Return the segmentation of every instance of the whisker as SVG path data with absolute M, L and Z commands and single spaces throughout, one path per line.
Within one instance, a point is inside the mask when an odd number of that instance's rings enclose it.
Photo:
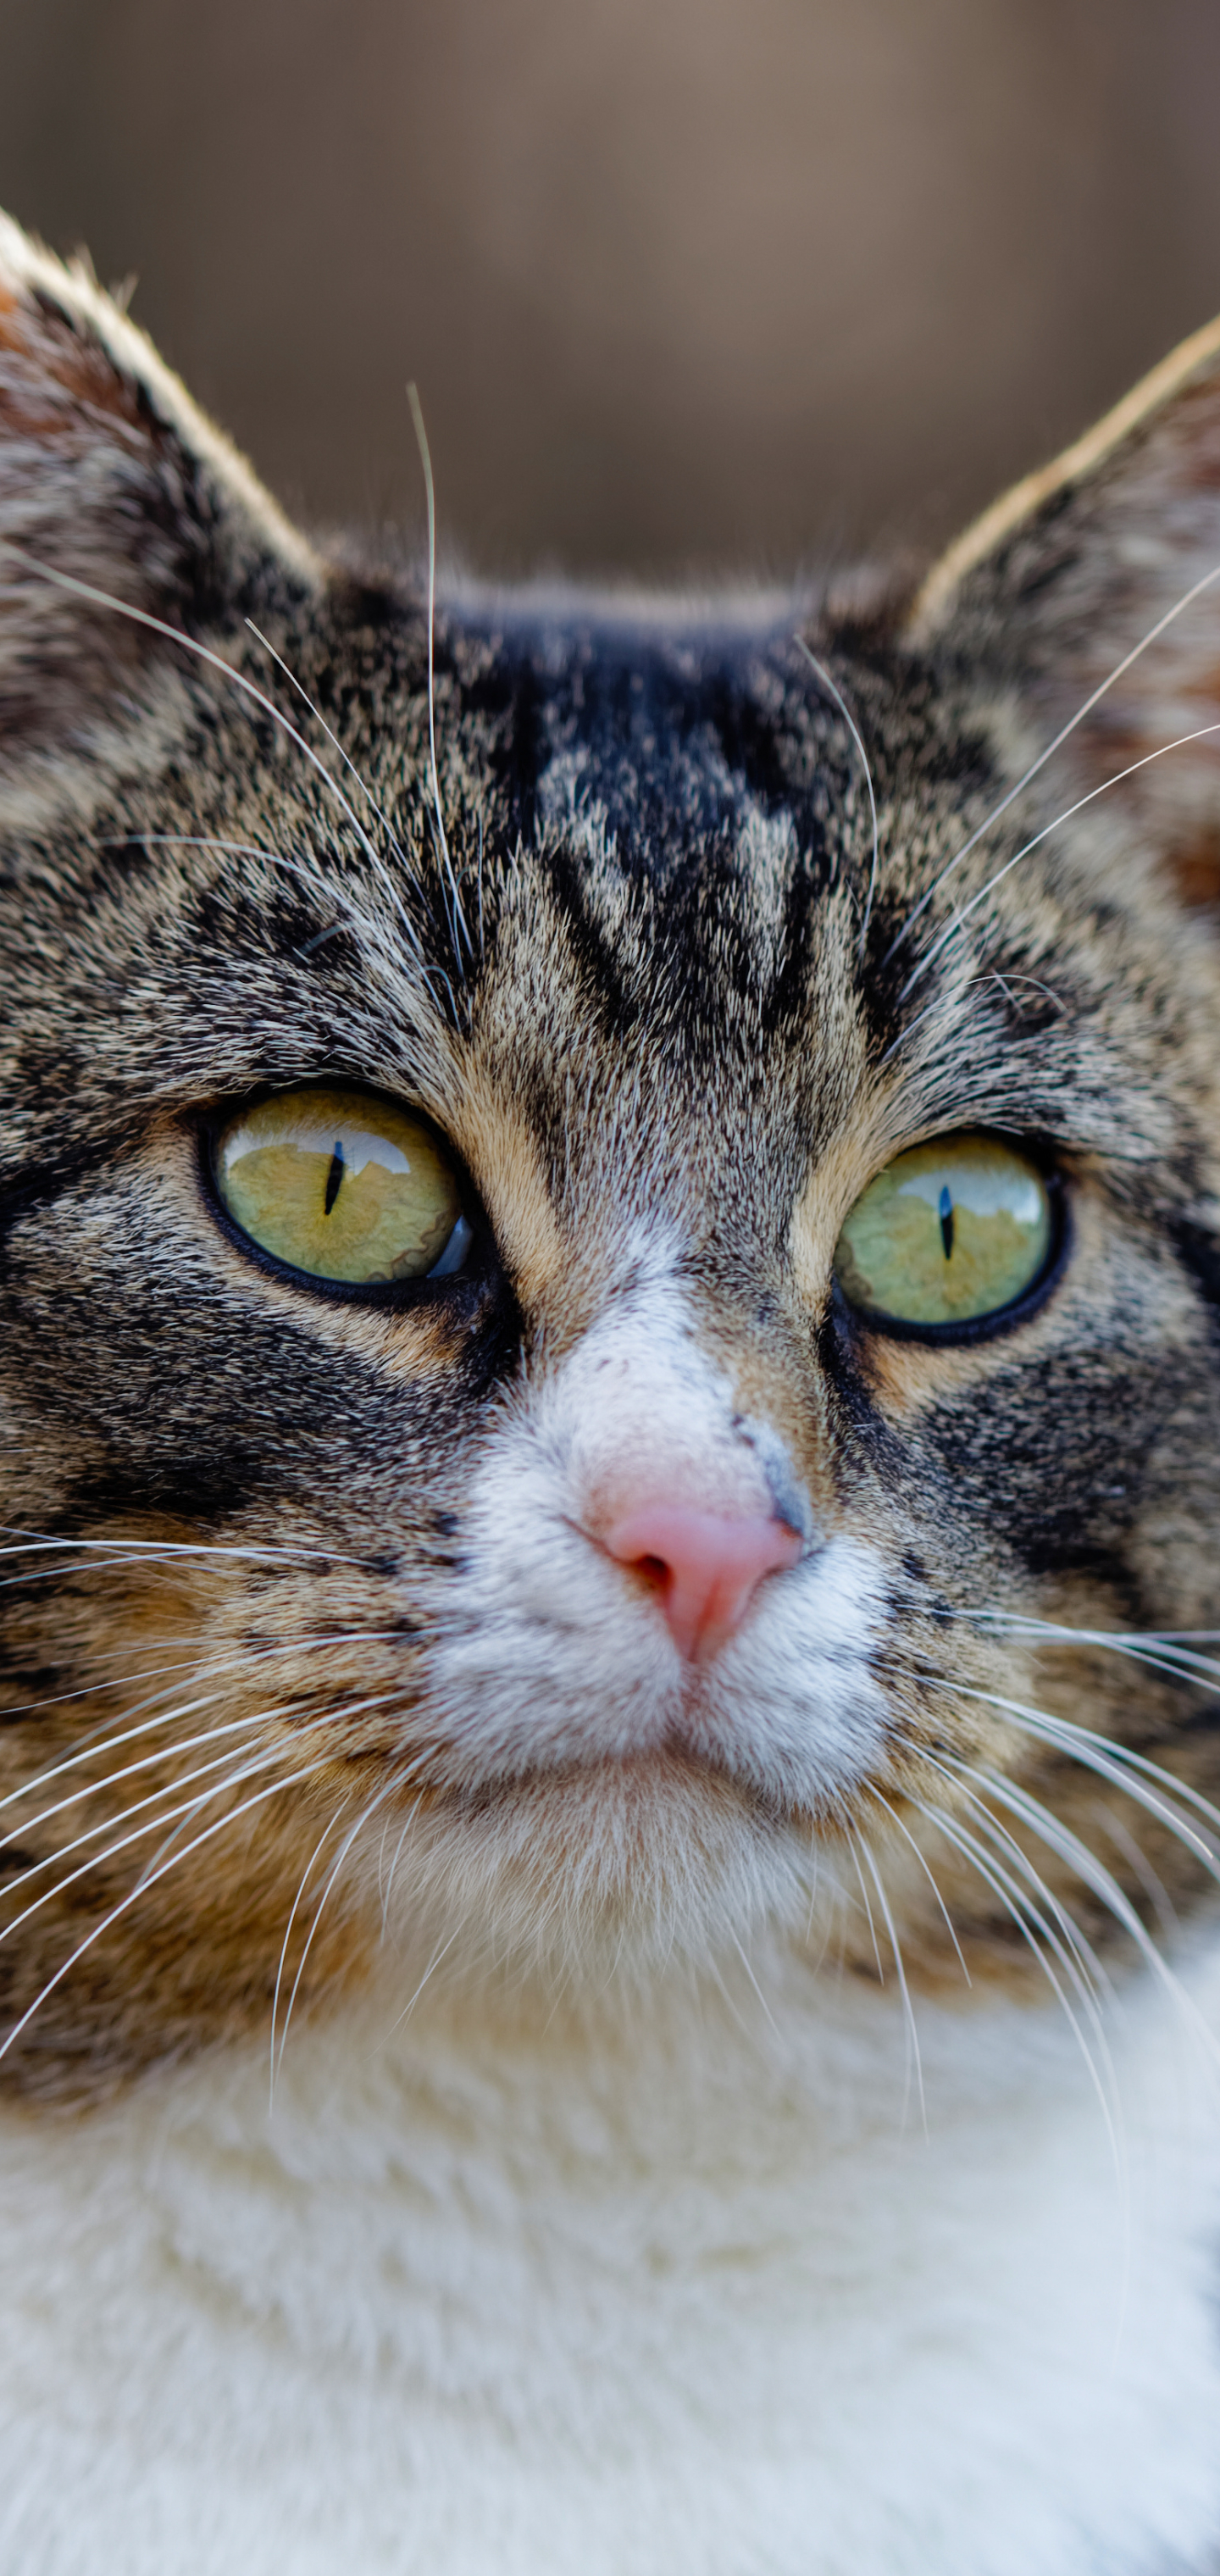
M 336 734 L 287 662 L 252 619 L 247 617 L 244 623 L 273 660 L 335 749 L 383 828 L 392 852 L 405 869 L 408 864 L 405 853 L 382 807 Z
M 165 620 L 35 558 L 7 538 L 0 541 L 5 550 L 50 583 L 159 634 L 214 669 L 264 711 L 295 745 L 328 789 L 351 826 L 376 874 L 379 857 L 369 836 L 337 780 L 309 744 L 264 691 L 216 653 Z
M 295 1547 L 281 1542 L 262 1546 L 214 1542 L 182 1542 L 159 1539 L 77 1539 L 18 1530 L 10 1525 L 0 1536 L 14 1543 L 0 1545 L 0 1558 L 32 1554 L 64 1553 L 111 1561 L 118 1555 L 125 1565 L 164 1559 L 168 1564 L 184 1556 L 279 1564 L 333 1563 L 361 1567 L 367 1560 L 341 1554 L 329 1547 Z
M 1121 1821 L 1099 1808 L 1097 1820 L 1100 1827 L 1110 1838 L 1139 1883 L 1158 1920 L 1163 1938 L 1172 1942 L 1180 1932 L 1180 1919 L 1167 1890 L 1135 1838 Z
M 131 1646 L 92 1650 L 88 1655 L 74 1656 L 75 1668 L 92 1671 L 93 1678 L 68 1690 L 50 1692 L 27 1702 L 4 1702 L 0 1709 L 4 1721 L 66 1707 L 145 1682 L 165 1681 L 169 1688 L 185 1674 L 200 1680 L 243 1670 L 260 1669 L 280 1658 L 303 1656 L 328 1648 L 388 1642 L 401 1637 L 401 1626 L 381 1630 L 355 1625 L 331 1631 L 305 1632 L 273 1642 L 267 1638 L 244 1647 L 239 1654 L 222 1657 L 207 1654 L 179 1655 L 174 1661 L 108 1674 L 103 1667 L 119 1661 Z M 184 1641 L 172 1634 L 144 1641 L 142 1651 L 152 1652 Z M 143 1707 L 163 1694 L 149 1693 Z
M 313 896 L 336 900 L 336 888 L 316 860 L 312 866 L 281 852 L 205 834 L 141 833 L 101 842 L 100 847 L 124 847 L 134 836 L 144 848 L 181 847 L 214 850 L 222 854 L 262 860 L 296 879 Z M 349 886 L 342 885 L 343 913 L 294 953 L 304 958 L 344 928 L 355 930 L 371 947 L 384 953 L 384 924 L 353 900 Z M 420 962 L 424 954 L 420 935 L 380 859 L 377 866 L 377 881 L 389 895 L 393 917 Z M 423 967 L 424 980 L 433 970 Z
M 862 1837 L 860 1847 L 864 1861 L 874 1882 L 891 1946 L 903 2006 L 907 2040 L 906 2079 L 903 2104 L 903 2124 L 907 2114 L 912 2066 L 914 2071 L 925 2138 L 929 2136 L 918 2031 L 897 1929 L 875 1856 L 867 1839 Z
M 166 1790 L 158 1790 L 124 1810 L 122 1816 L 103 1819 L 35 1863 L 9 1882 L 4 1894 L 12 1894 L 45 1869 L 66 1858 L 148 1806 L 155 1805 L 158 1797 L 175 1794 L 188 1780 L 205 1777 L 219 1762 L 202 1765 Z M 100 1855 L 94 1852 L 78 1869 L 52 1887 L 0 1931 L 0 1943 L 65 1888 L 159 1825 L 173 1820 L 182 1810 L 173 1809 L 151 1820 Z M 293 1738 L 341 1724 L 352 1716 L 391 1702 L 400 1695 L 396 1692 L 387 1692 L 329 1709 L 313 1720 L 292 1717 Z M 250 1725 L 283 1717 L 283 1711 L 272 1706 L 252 1715 Z M 280 1758 L 268 1751 L 261 1760 Z M 256 1764 L 236 1776 L 244 1778 Z
M 277 2067 L 276 2036 L 279 2001 L 284 1969 L 293 1926 L 313 1867 L 340 1817 L 350 1800 L 344 1797 L 324 1828 L 310 1855 L 298 1885 L 286 1926 L 278 1962 L 273 1994 L 270 2038 L 269 2094 L 268 2111 L 270 2117 L 274 2108 L 274 2091 Z
M 421 1994 L 448 1952 L 458 1940 L 460 1927 L 455 1927 L 448 1937 L 434 1952 L 410 1997 L 396 2016 L 385 2035 L 386 2042 L 410 2015 Z
M 92 1852 L 86 1861 L 51 1886 L 0 1929 L 0 1944 L 7 1940 L 39 1911 L 92 1871 L 106 1864 L 148 1834 L 173 1821 L 185 1808 L 163 1809 L 101 1852 Z M 48 1855 L 11 1880 L 4 1894 L 13 1894 L 39 1874 L 133 1817 L 174 1791 L 160 1791 L 129 1806 L 118 1818 L 108 1817 Z M 252 1775 L 280 1757 L 279 1751 L 265 1750 L 257 1760 L 214 1786 L 209 1795 L 220 1795 L 225 1787 Z M 176 1790 L 222 1766 L 219 1762 L 201 1766 L 173 1786 Z
M 251 619 L 244 621 L 296 691 L 347 767 L 380 823 L 394 854 L 409 877 L 410 871 L 408 860 L 382 808 L 336 735 L 287 663 Z M 422 942 L 383 863 L 379 860 L 377 870 L 378 880 L 389 894 L 395 917 L 406 930 L 418 954 L 422 956 Z
M 777 2039 L 779 2035 L 775 2019 L 759 1984 L 744 1946 L 736 1933 L 730 1933 L 730 1939 L 764 2016 Z
M 79 1961 L 156 1881 L 150 1879 L 141 1882 L 92 1930 L 48 1981 L 0 2044 L 0 2060 L 5 2056 L 51 1994 Z M 319 1763 L 287 1775 L 263 1788 L 207 1828 L 156 1873 L 157 1879 L 184 1861 L 190 1854 L 258 1805 L 309 1778 L 324 1765 Z
M 902 1002 L 969 918 L 1021 860 L 1093 801 L 1147 766 L 1174 751 L 1220 732 L 1220 721 L 1197 729 L 1158 747 L 1110 777 L 1069 806 L 1019 848 L 1013 856 L 991 876 L 975 896 L 957 910 L 948 927 L 919 960 L 899 992 L 898 1001 Z
M 1021 1729 L 1066 1752 L 1128 1794 L 1196 1853 L 1211 1876 L 1220 1880 L 1220 1852 L 1165 1800 L 1146 1785 L 1150 1779 L 1220 1829 L 1220 1812 L 1198 1792 L 1133 1749 L 980 1687 L 944 1680 L 943 1687 L 996 1708 Z M 1129 1768 L 1139 1775 L 1133 1780 L 1125 1776 Z
M 941 1760 L 925 1752 L 924 1759 L 966 1803 L 978 1821 L 1008 1886 L 1015 1889 L 1063 1968 L 1087 2016 L 1109 2072 L 1109 2051 L 1100 2006 L 1114 2002 L 1114 1988 L 1095 1950 L 1070 1911 L 1038 1871 L 1028 1853 L 1005 1824 L 974 1791 L 961 1785 L 969 1777 L 988 1787 L 988 1779 L 968 1766 Z M 1019 1886 L 1020 1880 L 1027 1882 L 1033 1899 Z M 1043 1919 L 1043 1908 L 1050 1914 L 1049 1923 Z
M 167 1694 L 155 1691 L 123 1712 L 115 1725 L 100 1727 L 58 1760 L 27 1779 L 0 1798 L 0 1812 L 89 1761 L 174 1722 L 178 1718 L 213 1703 L 223 1694 L 213 1691 L 169 1709 L 160 1704 Z M 393 1636 L 396 1632 L 357 1631 L 287 1642 L 281 1647 L 259 1650 L 257 1656 L 187 1662 L 182 1666 L 163 1669 L 189 1672 L 197 1679 L 210 1679 L 271 1662 L 276 1655 L 294 1655 L 330 1644 L 373 1641 Z M 45 1701 L 18 1705 L 18 1716 L 26 1704 L 35 1711 L 63 1706 L 79 1698 L 93 1698 L 99 1690 L 125 1686 L 120 1682 L 99 1681 L 77 1692 L 49 1696 Z M 262 1722 L 264 1711 L 231 1721 L 235 1729 Z M 125 1722 L 142 1708 L 151 1708 L 154 1713 L 131 1727 Z M 350 1714 L 378 1702 L 373 1700 L 352 1708 Z
M 402 1785 L 405 1773 L 398 1771 L 392 1773 L 376 1796 L 366 1803 L 345 1838 L 321 1893 L 310 1924 L 289 1998 L 275 2071 L 276 2076 L 281 2071 L 291 2019 L 310 1950 L 326 1904 L 354 1842 L 371 1817 L 390 1795 Z M 273 2074 L 272 2099 L 275 2078 Z
M 983 1781 L 989 1793 L 1038 1836 L 1044 1845 L 1067 1863 L 1108 1909 L 1185 2016 L 1215 2062 L 1220 2068 L 1220 2045 L 1178 1980 L 1118 1882 L 1080 1837 L 1019 1784 L 996 1775 L 973 1771 L 971 1775 Z M 954 1768 L 962 1767 L 954 1757 L 948 1757 Z
M 1121 2181 L 1125 2168 L 1117 2123 L 1117 2093 L 1112 2105 L 1072 2003 L 1042 1942 L 1046 1942 L 1075 1985 L 1079 1974 L 1069 1956 L 1065 1958 L 1051 1928 L 1044 1923 L 1039 1907 L 1024 1896 L 1003 1865 L 982 1851 L 968 1829 L 940 1809 L 915 1800 L 917 1809 L 982 1878 L 1017 1928 L 1054 1993 L 1079 2048 L 1103 2118 L 1117 2174 Z M 1107 2072 L 1112 2076 L 1108 2050 L 1104 2050 Z M 1091 2019 L 1095 2014 L 1095 2004 L 1086 1996 L 1086 2008 L 1092 2004 Z
M 28 1835 L 67 1809 L 117 1786 L 121 1782 L 183 1753 L 198 1749 L 203 1745 L 247 1731 L 262 1722 L 260 1716 L 234 1720 L 155 1749 L 97 1779 L 73 1788 L 68 1794 L 21 1821 L 20 1832 Z M 28 1787 L 10 1794 L 14 1798 L 29 1794 Z M 202 1702 L 191 1704 L 196 1707 L 207 1704 Z M 0 1805 L 11 1803 L 7 1797 Z M 110 1750 L 107 1745 L 98 1750 Z
M 1203 592 L 1220 578 L 1220 566 L 1215 567 L 1193 584 L 1148 630 L 1093 691 L 954 855 L 905 919 L 882 963 L 887 965 L 939 889 L 1095 707 L 1143 654 Z
M 863 954 L 867 939 L 879 867 L 879 827 L 874 784 L 867 754 L 859 729 L 843 696 L 830 674 L 812 652 L 802 636 L 797 635 L 794 639 L 847 725 L 861 763 L 869 799 L 871 816 L 872 844 L 870 873 L 858 944 L 859 953 Z
M 484 815 L 480 804 L 478 819 L 477 873 L 476 879 L 478 904 L 478 942 L 480 959 L 484 954 L 483 880 L 484 846 Z
M 427 662 L 429 740 L 436 823 L 443 865 L 452 897 L 455 916 L 470 954 L 471 943 L 449 850 L 440 793 L 435 741 L 435 552 L 436 522 L 434 481 L 428 440 L 418 390 L 413 382 L 406 389 L 424 475 L 427 509 L 429 569 L 428 580 Z M 457 953 L 456 928 L 450 925 L 455 957 Z
M 944 1898 L 926 1857 L 901 1817 L 875 1784 L 870 1784 L 870 1794 L 874 1801 L 881 1806 L 893 1825 L 906 1841 L 929 1882 L 933 1895 L 945 1924 L 967 1987 L 971 1985 L 969 1970 Z
M 1192 1636 L 1076 1628 L 1014 1614 L 989 1612 L 973 1614 L 1004 1633 L 1095 1647 L 1110 1651 L 1179 1679 L 1220 1684 L 1220 1659 L 1197 1652 L 1199 1644 L 1217 1641 L 1215 1632 L 1195 1632 Z

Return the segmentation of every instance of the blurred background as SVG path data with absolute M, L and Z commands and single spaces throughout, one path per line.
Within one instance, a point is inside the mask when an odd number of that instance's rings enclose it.
M 403 386 L 418 379 L 433 446 L 443 539 L 477 570 L 776 573 L 895 544 L 932 547 L 1006 482 L 1074 434 L 1178 338 L 1220 308 L 1220 5 L 1211 0 L 697 0 L 99 0 L 0 0 L 0 201 L 61 251 L 87 244 L 106 283 L 135 275 L 134 311 L 291 507 L 313 524 L 420 525 L 420 475 Z

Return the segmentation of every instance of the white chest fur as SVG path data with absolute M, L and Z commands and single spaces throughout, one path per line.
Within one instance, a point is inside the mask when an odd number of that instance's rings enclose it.
M 0 2487 L 10 2576 L 423 2576 L 1032 2576 L 1203 2567 L 1220 2522 L 1220 2341 L 1213 2324 L 1211 2234 L 1220 2200 L 1217 2088 L 1159 1995 L 1130 1997 L 1111 2034 L 1123 2112 L 1123 2187 L 1088 2071 L 1058 2016 L 919 2009 L 928 2135 L 913 2091 L 903 2117 L 904 2037 L 896 2004 L 776 1967 L 763 2006 L 745 1982 L 735 2004 L 674 1992 L 629 2032 L 457 2024 L 439 2000 L 384 2037 L 393 2017 L 293 2034 L 269 2120 L 266 2061 L 252 2052 L 211 2058 L 80 2122 L 9 2112 L 0 2128 L 5 2306 Z M 1216 1962 L 1196 1987 L 1215 2019 Z

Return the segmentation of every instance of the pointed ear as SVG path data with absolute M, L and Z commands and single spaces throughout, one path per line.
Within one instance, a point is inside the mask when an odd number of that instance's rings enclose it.
M 908 630 L 913 645 L 946 651 L 1016 695 L 1032 726 L 1029 745 L 1051 740 L 1147 636 L 1152 638 L 1085 715 L 1062 754 L 1085 789 L 1220 719 L 1220 325 L 1218 321 L 1187 340 L 1089 434 L 994 505 L 949 551 L 922 585 Z M 1154 759 L 1117 791 L 1173 870 L 1181 898 L 1192 905 L 1220 903 L 1220 735 L 1219 731 Z
M 321 574 L 311 551 L 261 490 L 247 465 L 203 417 L 148 341 L 80 263 L 64 266 L 0 215 L 0 776 L 24 774 L 71 749 L 96 756 L 138 683 L 178 649 L 131 620 L 81 597 L 47 575 L 64 576 L 190 632 L 227 624 L 316 584 Z

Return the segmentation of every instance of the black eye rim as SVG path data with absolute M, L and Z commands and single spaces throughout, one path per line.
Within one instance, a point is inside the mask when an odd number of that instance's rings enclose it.
M 1037 1275 L 1016 1299 L 983 1315 L 939 1324 L 915 1322 L 851 1304 L 832 1272 L 832 1310 L 842 1332 L 854 1338 L 882 1338 L 934 1347 L 962 1348 L 1002 1338 L 1032 1320 L 1046 1304 L 1061 1281 L 1070 1260 L 1073 1239 L 1070 1199 L 1063 1172 L 1039 1140 L 981 1128 L 958 1131 L 925 1140 L 930 1144 L 955 1142 L 959 1134 L 984 1137 L 1023 1155 L 1038 1172 L 1049 1199 L 1051 1234 L 1047 1255 Z
M 202 1196 L 210 1216 L 229 1243 L 263 1274 L 317 1301 L 393 1313 L 435 1306 L 472 1308 L 481 1304 L 501 1269 L 491 1228 L 460 1154 L 434 1119 L 418 1103 L 397 1098 L 347 1074 L 330 1071 L 310 1074 L 297 1082 L 267 1083 L 211 1104 L 197 1116 L 198 1171 Z M 460 1214 L 471 1227 L 471 1248 L 464 1268 L 445 1277 L 427 1276 L 390 1283 L 363 1283 L 331 1280 L 287 1263 L 258 1244 L 235 1220 L 223 1202 L 216 1160 L 221 1137 L 234 1121 L 268 1101 L 299 1093 L 339 1089 L 419 1122 L 453 1172 L 458 1190 Z

